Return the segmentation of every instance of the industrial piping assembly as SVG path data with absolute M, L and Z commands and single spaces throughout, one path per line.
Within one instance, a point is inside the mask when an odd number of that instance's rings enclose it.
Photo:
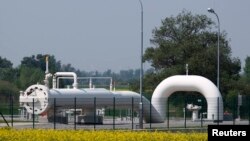
M 32 85 L 25 90 L 20 92 L 19 100 L 22 108 L 23 107 L 26 109 L 28 113 L 35 114 L 44 114 L 46 113 L 49 117 L 53 111 L 55 101 L 57 109 L 75 108 L 84 110 L 84 115 L 80 115 L 79 118 L 83 118 L 85 123 L 92 123 L 96 122 L 98 123 L 102 123 L 102 117 L 94 114 L 96 113 L 95 109 L 108 108 L 112 108 L 115 100 L 115 105 L 116 109 L 127 109 L 131 108 L 131 104 L 135 106 L 133 107 L 135 111 L 139 109 L 140 98 L 140 94 L 130 91 L 112 91 L 112 89 L 108 90 L 103 88 L 91 88 L 78 89 L 77 76 L 74 72 L 57 72 L 53 75 L 49 73 L 48 68 L 48 59 L 46 58 L 45 84 L 45 85 L 38 84 Z M 143 96 L 144 108 L 144 118 L 146 122 L 152 121 L 153 122 L 162 122 L 159 117 L 159 115 L 156 110 L 149 106 L 150 102 Z M 59 88 L 59 78 L 73 78 L 72 88 Z M 53 76 L 52 82 L 53 81 L 51 90 L 49 87 L 49 78 Z M 150 111 L 154 116 L 150 117 Z M 94 106 L 94 99 L 96 104 Z M 95 116 L 98 119 L 94 119 Z M 92 86 L 92 84 L 89 85 Z M 73 100 L 76 99 L 76 101 Z
M 103 118 L 96 114 L 96 109 L 107 108 L 112 108 L 114 104 L 114 98 L 115 100 L 115 109 L 131 109 L 131 105 L 134 105 L 133 109 L 138 112 L 141 95 L 132 91 L 112 91 L 112 89 L 108 90 L 103 88 L 86 88 L 82 89 L 78 88 L 77 75 L 73 72 L 58 72 L 53 75 L 49 73 L 48 68 L 48 60 L 46 57 L 46 67 L 44 85 L 38 84 L 32 85 L 25 90 L 20 92 L 20 101 L 21 107 L 24 107 L 28 113 L 33 114 L 42 114 L 46 113 L 48 117 L 49 116 L 54 114 L 50 114 L 53 110 L 54 103 L 57 109 L 69 109 L 75 108 L 84 110 L 84 115 L 79 115 L 78 120 L 83 119 L 85 123 L 103 123 Z M 143 97 L 143 115 L 145 122 L 158 123 L 163 123 L 166 117 L 166 103 L 168 96 L 169 96 L 176 91 L 196 91 L 201 93 L 207 98 L 208 104 L 208 120 L 222 120 L 222 116 L 217 116 L 223 112 L 223 104 L 221 98 L 219 103 L 216 102 L 217 97 L 222 98 L 218 90 L 211 81 L 205 78 L 200 76 L 179 75 L 177 76 L 173 76 L 162 81 L 157 87 L 154 92 L 152 96 L 152 105 L 150 105 L 150 101 Z M 60 76 L 62 78 L 66 77 L 69 78 L 73 78 L 73 83 L 71 88 L 59 88 L 59 81 Z M 53 81 L 51 90 L 49 87 L 49 79 L 53 76 L 52 82 Z

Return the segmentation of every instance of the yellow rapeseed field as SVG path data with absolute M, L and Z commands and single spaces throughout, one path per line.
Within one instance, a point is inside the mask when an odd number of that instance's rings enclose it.
M 196 132 L 188 133 L 175 132 L 145 131 L 135 131 L 105 130 L 64 130 L 42 129 L 22 129 L 0 128 L 0 141 L 207 141 L 207 134 L 205 133 L 194 133 Z

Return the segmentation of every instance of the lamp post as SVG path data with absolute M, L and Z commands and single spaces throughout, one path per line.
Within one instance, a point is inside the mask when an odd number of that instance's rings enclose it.
M 220 44 L 219 42 L 220 38 L 219 39 L 220 35 L 220 23 L 218 15 L 212 8 L 208 8 L 208 10 L 207 8 L 208 12 L 216 15 L 218 22 L 218 33 L 217 37 L 218 35 L 217 48 L 217 87 L 219 90 L 219 78 L 220 74 L 219 76 L 220 72 L 219 73 L 220 66 L 220 52 L 219 54 L 220 50 L 219 48 Z
M 143 5 L 141 0 L 139 0 L 141 8 L 141 52 L 140 61 L 141 65 L 140 72 L 140 94 L 141 98 L 140 96 L 139 111 L 139 125 L 140 129 L 143 129 L 143 103 L 142 96 L 143 80 Z

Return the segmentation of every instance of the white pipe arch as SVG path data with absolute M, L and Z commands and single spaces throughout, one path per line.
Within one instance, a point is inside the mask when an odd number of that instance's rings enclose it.
M 218 89 L 214 84 L 214 83 L 204 77 L 195 75 L 176 75 L 167 78 L 160 83 L 156 88 L 153 93 L 151 101 L 152 101 L 152 105 L 159 114 L 161 118 L 161 122 L 164 122 L 166 115 L 167 100 L 169 96 L 175 92 L 180 91 L 193 91 L 201 93 L 206 99 L 207 103 L 207 120 L 217 120 L 222 121 L 223 119 L 223 101 L 220 93 Z
M 58 88 L 59 87 L 59 83 L 57 86 L 57 77 L 62 77 L 60 76 L 65 77 L 73 77 L 74 82 L 73 83 L 72 85 L 74 89 L 77 89 L 78 88 L 77 77 L 76 73 L 72 72 L 57 72 L 54 74 L 53 81 L 53 88 Z

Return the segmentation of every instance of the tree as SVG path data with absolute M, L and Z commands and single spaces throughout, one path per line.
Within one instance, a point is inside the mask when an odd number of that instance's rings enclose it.
M 14 96 L 15 99 L 18 99 L 18 94 L 19 90 L 17 88 L 14 84 L 7 81 L 0 80 L 0 101 L 1 103 L 5 103 L 5 102 L 7 103 L 9 99 L 10 95 Z
M 75 72 L 77 70 L 75 68 L 70 65 L 72 64 L 65 64 L 67 65 L 62 65 L 62 66 L 60 70 L 66 72 Z
M 248 84 L 250 84 L 250 58 L 248 55 L 247 58 L 245 60 L 244 75 L 245 79 Z
M 14 83 L 17 79 L 18 70 L 13 68 L 0 68 L 0 80 L 8 81 Z
M 103 74 L 104 77 L 112 77 L 112 73 L 111 69 L 107 69 L 109 70 L 106 70 Z
M 5 58 L 2 58 L 0 55 L 0 68 L 12 68 L 12 65 L 14 65 L 10 62 L 12 61 L 10 61 Z
M 12 67 L 13 64 L 10 62 L 12 61 L 10 61 L 5 58 L 1 58 L 1 55 L 0 58 L 0 80 L 6 80 L 4 81 L 14 82 L 16 79 L 17 74 L 17 70 L 13 68 Z
M 20 73 L 19 78 L 17 84 L 20 89 L 26 89 L 28 86 L 39 83 L 43 83 L 44 77 L 44 73 L 40 68 L 36 68 L 32 67 L 34 68 L 23 66 L 21 66 L 20 69 Z
M 47 55 L 49 58 L 49 71 L 52 73 L 54 73 L 61 70 L 61 63 L 60 61 L 56 61 L 55 57 L 53 56 L 55 55 L 51 55 L 45 54 L 46 55 L 39 54 L 35 55 L 37 56 L 33 55 L 30 57 L 24 57 L 22 61 L 21 62 L 21 66 L 24 66 L 32 68 L 38 68 L 45 72 L 46 68 L 46 63 L 45 59 Z
M 14 101 L 16 101 L 18 97 L 18 91 L 19 91 L 15 85 L 14 84 L 17 78 L 17 70 L 13 68 L 12 67 L 13 64 L 8 60 L 6 58 L 2 58 L 0 55 L 0 102 L 3 103 L 7 103 L 12 96 L 14 97 Z
M 217 31 L 212 32 L 211 28 L 216 24 L 209 18 L 205 15 L 193 15 L 189 11 L 183 10 L 180 14 L 175 17 L 171 16 L 164 19 L 161 26 L 153 30 L 153 38 L 150 40 L 153 46 L 146 49 L 144 56 L 144 61 L 148 61 L 154 69 L 154 71 L 145 76 L 145 83 L 146 87 L 150 86 L 155 88 L 160 81 L 169 76 L 179 74 L 185 74 L 185 65 L 189 63 L 189 74 L 198 75 L 204 76 L 212 81 L 216 84 L 217 56 Z M 232 89 L 232 82 L 239 80 L 240 60 L 237 58 L 231 58 L 231 49 L 229 43 L 226 39 L 226 33 L 222 32 L 220 36 L 220 81 L 220 89 L 223 94 L 226 94 L 229 89 Z
M 243 70 L 243 73 L 241 74 L 241 78 L 237 84 L 235 84 L 239 86 L 238 93 L 242 94 L 243 95 L 248 95 L 249 97 L 250 93 L 250 58 L 248 55 L 245 60 L 245 66 Z

